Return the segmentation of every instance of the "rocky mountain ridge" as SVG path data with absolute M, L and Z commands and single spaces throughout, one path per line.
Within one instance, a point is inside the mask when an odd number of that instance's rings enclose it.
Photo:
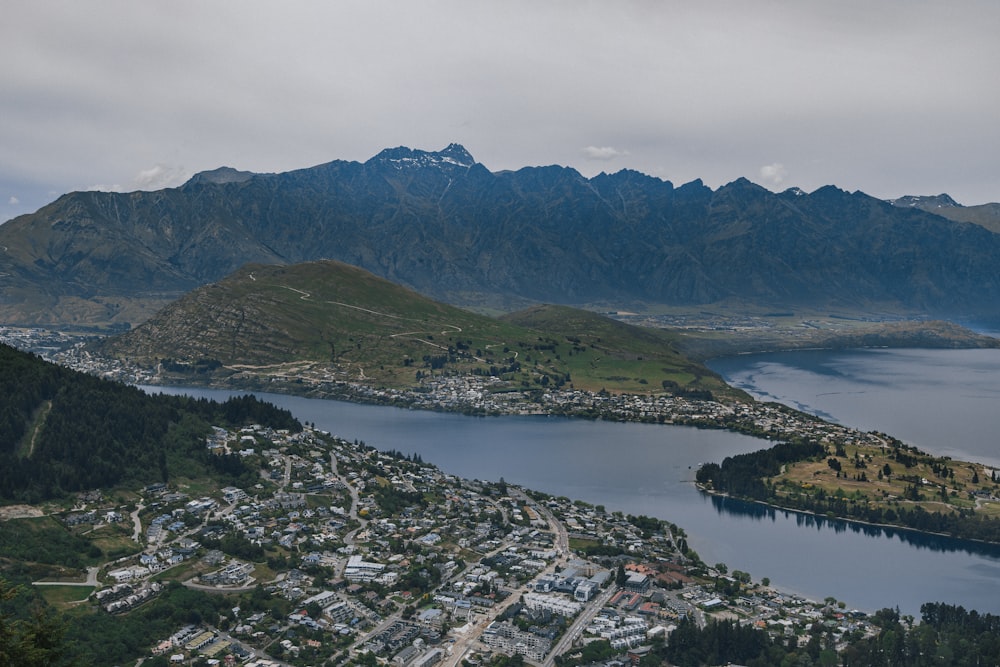
M 536 303 L 640 309 L 660 305 L 698 309 L 722 304 L 745 309 L 817 309 L 830 312 L 874 313 L 969 320 L 1000 319 L 1000 236 L 981 225 L 960 223 L 913 206 L 900 207 L 859 192 L 849 193 L 829 185 L 808 194 L 794 188 L 775 194 L 743 178 L 713 190 L 697 180 L 681 186 L 630 170 L 587 178 L 567 166 L 528 167 L 515 171 L 491 172 L 456 143 L 436 153 L 402 147 L 383 151 L 364 163 L 339 161 L 279 174 L 252 174 L 225 168 L 199 174 L 180 187 L 152 192 L 67 194 L 33 214 L 16 218 L 0 227 L 0 321 L 10 324 L 134 325 L 191 289 L 220 279 L 248 263 L 289 264 L 320 259 L 338 259 L 447 303 L 492 311 L 508 311 Z
M 970 222 L 981 226 L 995 233 L 1000 233 L 1000 203 L 990 203 L 972 206 L 963 206 L 946 194 L 941 194 L 936 196 L 907 196 L 889 201 L 895 206 L 912 207 L 939 215 L 953 221 L 960 222 Z

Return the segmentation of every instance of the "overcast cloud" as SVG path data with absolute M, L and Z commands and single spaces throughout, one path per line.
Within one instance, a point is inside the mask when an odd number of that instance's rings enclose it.
M 387 146 L 437 150 L 458 141 L 491 171 L 549 164 L 572 166 L 587 176 L 628 167 L 680 184 L 699 177 L 714 188 L 743 176 L 775 191 L 795 186 L 810 191 L 828 183 L 881 197 L 948 192 L 964 205 L 1000 201 L 1000 4 L 992 0 L 944 3 L 918 0 L 673 2 L 405 1 L 312 2 L 172 0 L 168 2 L 7 0 L 0 34 L 0 220 L 35 209 L 67 191 L 94 188 L 128 191 L 178 185 L 195 172 L 225 165 L 258 172 L 280 172 L 339 159 L 364 161 Z

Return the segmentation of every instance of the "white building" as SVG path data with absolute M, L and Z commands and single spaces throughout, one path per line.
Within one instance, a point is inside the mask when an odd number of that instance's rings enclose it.
M 524 601 L 527 608 L 533 610 L 546 610 L 556 614 L 568 617 L 574 616 L 579 613 L 582 608 L 582 604 L 558 595 L 548 595 L 534 592 L 530 592 L 524 595 Z

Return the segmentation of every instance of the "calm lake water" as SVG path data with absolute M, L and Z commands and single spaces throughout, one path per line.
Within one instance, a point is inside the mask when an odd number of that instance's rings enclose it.
M 727 432 L 660 425 L 599 422 L 546 417 L 475 417 L 258 393 L 260 397 L 290 410 L 297 417 L 348 440 L 358 439 L 380 449 L 416 453 L 445 471 L 468 478 L 508 482 L 605 506 L 610 511 L 657 516 L 684 528 L 691 544 L 707 563 L 723 562 L 758 579 L 765 576 L 781 589 L 819 600 L 831 595 L 853 607 L 869 611 L 898 606 L 902 612 L 917 615 L 922 602 L 939 601 L 1000 614 L 1000 548 L 900 531 L 866 527 L 712 498 L 699 493 L 691 482 L 700 462 L 721 461 L 725 456 L 767 447 L 769 442 Z M 721 373 L 751 372 L 758 359 L 743 357 L 712 364 Z M 171 388 L 150 389 L 224 399 L 230 392 Z M 871 426 L 909 440 L 913 438 L 876 421 Z M 779 357 L 768 355 L 772 371 L 765 376 L 777 380 Z M 832 374 L 823 393 L 839 393 L 835 387 L 841 375 Z M 825 407 L 829 417 L 852 424 L 851 418 Z M 913 359 L 905 354 L 895 357 L 905 366 L 912 366 Z M 914 368 L 892 370 L 912 380 Z M 885 356 L 877 356 L 887 373 L 892 365 Z M 791 380 L 785 382 L 789 396 L 793 395 Z M 806 391 L 803 404 L 814 401 Z
M 776 401 L 835 422 L 865 430 L 883 431 L 928 452 L 1000 466 L 1000 414 L 1000 349 L 974 350 L 871 349 L 843 351 L 805 351 L 741 356 L 714 360 L 708 364 L 732 385 L 743 389 L 760 400 Z

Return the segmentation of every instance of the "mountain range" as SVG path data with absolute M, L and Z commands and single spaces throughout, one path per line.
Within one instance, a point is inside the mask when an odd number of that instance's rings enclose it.
M 973 206 L 963 206 L 959 204 L 947 194 L 942 194 L 935 196 L 907 196 L 888 201 L 894 205 L 900 207 L 911 207 L 930 212 L 957 222 L 971 222 L 984 227 L 994 232 L 1000 233 L 1000 203 L 990 203 Z
M 224 168 L 200 173 L 178 188 L 132 193 L 75 192 L 0 226 L 0 321 L 8 324 L 133 326 L 191 289 L 222 279 L 248 263 L 285 264 L 335 258 L 439 300 L 484 312 L 507 312 L 538 302 L 613 309 L 734 307 L 750 311 L 805 310 L 843 314 L 881 314 L 977 321 L 1000 320 L 1000 237 L 991 226 L 989 209 L 925 206 L 902 200 L 891 202 L 827 185 L 809 194 L 794 188 L 775 194 L 743 178 L 713 190 L 698 180 L 681 186 L 630 170 L 586 178 L 570 167 L 550 166 L 492 173 L 456 143 L 434 153 L 402 147 L 384 150 L 364 163 L 340 160 L 287 173 L 259 174 Z

